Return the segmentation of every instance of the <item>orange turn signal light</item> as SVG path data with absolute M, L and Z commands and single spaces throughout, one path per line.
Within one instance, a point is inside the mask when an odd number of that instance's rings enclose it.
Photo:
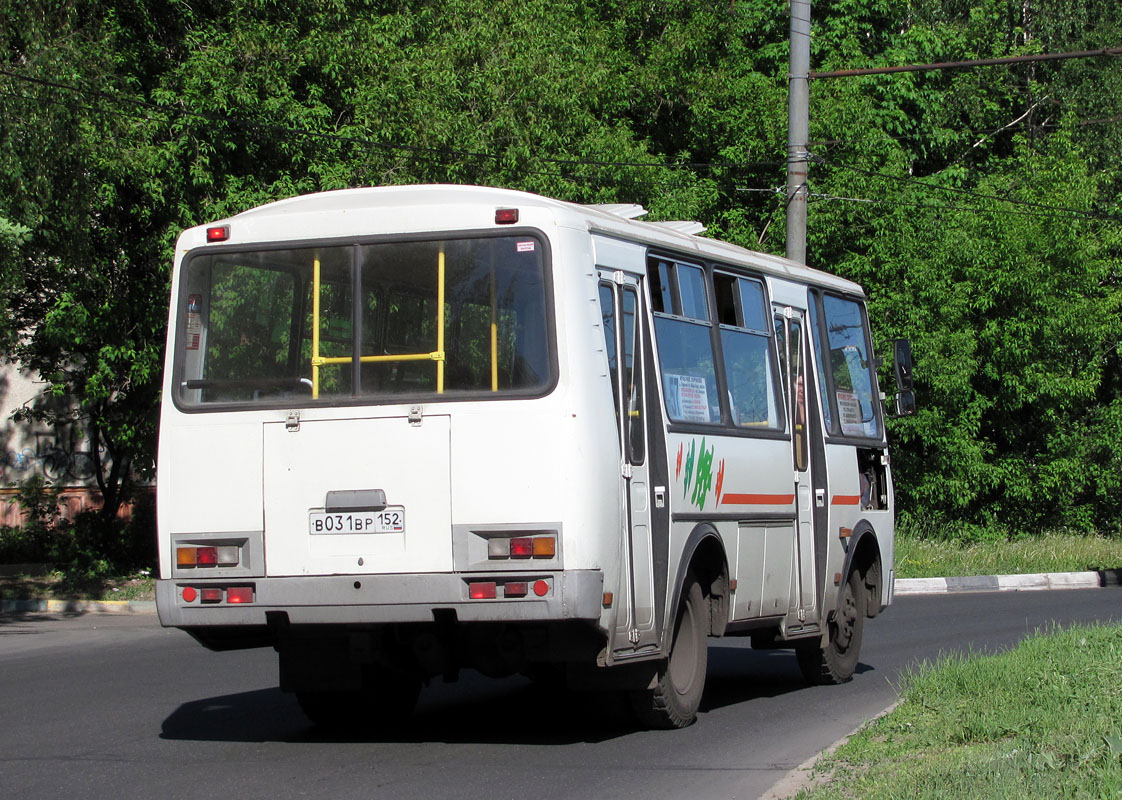
M 546 537 L 535 537 L 533 540 L 533 556 L 536 558 L 550 558 L 556 556 L 556 539 L 551 536 Z

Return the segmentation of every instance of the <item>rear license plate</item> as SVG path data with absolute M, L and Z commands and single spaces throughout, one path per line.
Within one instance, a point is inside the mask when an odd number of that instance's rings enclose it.
M 363 511 L 333 512 L 315 511 L 309 512 L 309 533 L 313 535 L 322 535 L 396 533 L 403 533 L 405 529 L 404 506 L 390 506 L 380 511 Z

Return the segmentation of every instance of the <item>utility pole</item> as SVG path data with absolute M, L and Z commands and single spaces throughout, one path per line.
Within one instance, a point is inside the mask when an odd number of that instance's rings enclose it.
M 807 205 L 809 88 L 811 0 L 789 0 L 790 18 L 789 115 L 787 166 L 786 255 L 789 259 L 806 264 Z

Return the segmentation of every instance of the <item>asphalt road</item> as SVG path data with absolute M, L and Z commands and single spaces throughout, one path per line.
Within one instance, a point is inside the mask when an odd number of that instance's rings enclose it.
M 455 798 L 581 798 L 757 798 L 792 768 L 893 703 L 902 670 L 950 651 L 992 651 L 1007 647 L 1034 630 L 1051 624 L 1122 619 L 1122 589 L 903 597 L 867 627 L 859 672 L 851 684 L 835 687 L 805 687 L 790 652 L 755 652 L 739 639 L 712 640 L 706 694 L 698 724 L 678 732 L 638 731 L 612 696 L 551 694 L 515 677 L 495 682 L 467 672 L 459 683 L 426 687 L 410 724 L 362 739 L 327 737 L 305 721 L 293 698 L 276 690 L 276 656 L 270 649 L 212 654 L 178 631 L 160 629 L 154 618 L 90 614 L 78 617 L 0 616 L 0 794 L 11 799 L 65 796 L 81 798 L 393 798 L 397 800 Z

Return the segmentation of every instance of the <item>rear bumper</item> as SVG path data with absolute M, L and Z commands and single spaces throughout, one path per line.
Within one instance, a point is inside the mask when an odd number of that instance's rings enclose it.
M 548 584 L 548 593 L 539 597 L 531 590 L 526 598 L 504 598 L 500 588 L 499 599 L 469 599 L 469 583 L 488 579 L 481 576 L 460 574 L 367 575 L 258 578 L 205 579 L 180 578 L 156 581 L 156 604 L 162 626 L 187 628 L 267 625 L 266 612 L 285 612 L 290 624 L 373 624 L 433 622 L 433 611 L 454 611 L 459 622 L 540 622 L 570 620 L 598 621 L 603 607 L 603 574 L 596 569 L 528 576 L 502 575 L 502 581 L 525 581 L 531 585 L 542 579 Z M 189 603 L 183 596 L 183 589 L 246 587 L 253 588 L 253 603 L 231 605 L 224 600 L 204 605 L 198 597 Z

